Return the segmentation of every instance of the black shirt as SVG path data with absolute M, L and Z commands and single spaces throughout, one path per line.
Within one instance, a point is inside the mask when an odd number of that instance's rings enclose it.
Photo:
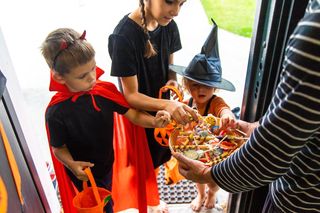
M 136 23 L 126 15 L 119 23 L 116 27 L 113 33 L 109 37 L 109 53 L 112 60 L 111 73 L 112 76 L 125 77 L 137 75 L 138 83 L 138 91 L 143 94 L 147 95 L 151 97 L 158 98 L 159 91 L 162 86 L 164 86 L 169 79 L 169 55 L 181 49 L 181 44 L 179 32 L 176 24 L 173 20 L 166 26 L 158 26 L 154 31 L 150 32 L 151 41 L 157 51 L 157 55 L 148 59 L 144 57 L 145 45 L 147 40 L 143 29 Z M 160 145 L 155 141 L 153 131 L 155 130 L 153 129 L 146 129 L 150 150 L 154 165 L 156 167 L 169 160 L 171 155 L 169 149 Z M 166 96 L 168 99 L 168 94 Z
M 92 169 L 93 176 L 97 179 L 104 179 L 111 170 L 114 159 L 113 142 L 113 126 L 114 122 L 113 117 L 114 112 L 121 114 L 126 113 L 128 109 L 108 99 L 98 96 L 94 96 L 97 106 L 102 110 L 100 111 L 95 110 L 90 95 L 82 95 L 73 103 L 71 99 L 61 102 L 48 108 L 46 114 L 46 121 L 50 135 L 50 144 L 54 147 L 60 147 L 65 144 L 69 150 L 70 153 L 75 161 L 86 161 L 96 164 Z M 70 172 L 67 168 L 67 172 L 73 181 L 80 181 Z

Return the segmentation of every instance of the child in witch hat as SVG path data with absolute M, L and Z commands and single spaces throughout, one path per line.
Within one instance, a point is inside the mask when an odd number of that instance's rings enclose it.
M 222 71 L 219 56 L 217 34 L 218 27 L 212 19 L 213 27 L 207 39 L 202 48 L 201 52 L 194 57 L 187 67 L 174 65 L 170 65 L 171 70 L 183 76 L 182 83 L 191 96 L 188 102 L 188 106 L 195 107 L 202 116 L 206 116 L 207 114 L 211 114 L 219 118 L 220 116 L 221 126 L 225 126 L 235 122 L 235 117 L 229 107 L 222 98 L 216 95 L 217 90 L 220 89 L 231 91 L 235 91 L 234 85 L 229 81 L 222 78 Z M 200 211 L 202 205 L 209 209 L 215 207 L 215 194 L 219 188 L 216 186 L 212 186 L 208 184 L 197 184 L 198 195 L 191 203 L 191 208 L 195 211 Z M 208 188 L 207 195 L 206 192 L 206 188 Z

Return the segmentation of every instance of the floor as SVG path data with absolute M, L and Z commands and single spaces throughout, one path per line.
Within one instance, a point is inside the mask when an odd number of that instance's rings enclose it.
M 197 192 L 195 184 L 191 181 L 187 180 L 182 180 L 174 185 L 166 185 L 164 179 L 164 168 L 163 165 L 160 169 L 157 180 L 158 181 L 158 185 L 160 196 L 161 201 L 167 203 L 168 207 L 169 213 L 190 213 L 195 212 L 190 208 L 190 204 L 195 197 L 197 196 Z M 226 208 L 229 194 L 225 190 L 220 189 L 216 195 L 217 199 L 215 208 L 211 209 L 205 209 L 203 206 L 199 213 L 223 213 Z M 129 209 L 120 213 L 137 213 L 138 211 L 134 209 Z M 150 213 L 155 213 L 158 212 L 154 210 L 154 208 L 149 208 L 148 211 Z
M 169 213 L 182 213 L 180 212 L 187 213 L 193 213 L 192 209 L 190 208 L 190 204 L 170 204 L 169 203 L 168 208 Z M 206 209 L 202 208 L 199 212 L 200 213 L 221 213 L 225 212 L 222 206 L 218 205 L 215 208 L 211 209 Z M 139 211 L 135 209 L 129 209 L 124 211 L 118 212 L 121 213 L 136 213 Z M 148 210 L 148 213 L 154 213 L 157 211 L 150 210 L 150 207 Z
M 197 191 L 195 183 L 191 181 L 187 180 L 182 180 L 177 183 L 173 185 L 167 185 L 165 182 L 165 170 L 163 166 L 161 166 L 157 179 L 160 196 L 161 201 L 163 201 L 168 204 L 169 209 L 169 213 L 181 213 L 179 212 L 189 213 L 194 212 L 190 207 L 190 203 L 195 199 L 197 195 Z M 216 193 L 217 201 L 215 209 L 205 209 L 203 206 L 200 212 L 215 213 L 223 213 L 223 207 L 226 207 L 229 193 L 221 189 Z M 149 212 L 152 213 L 152 211 Z
M 171 204 L 167 207 L 169 207 L 169 213 L 182 213 L 180 212 L 186 213 L 190 213 L 194 212 L 189 206 L 191 205 L 189 204 Z M 206 209 L 202 208 L 200 212 L 201 213 L 223 213 L 223 208 L 221 206 L 217 206 L 213 209 Z

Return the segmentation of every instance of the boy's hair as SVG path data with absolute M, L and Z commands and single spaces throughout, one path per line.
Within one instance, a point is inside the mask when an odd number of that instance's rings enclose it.
M 85 40 L 85 30 L 82 35 L 72 29 L 68 28 L 60 28 L 55 30 L 48 35 L 44 41 L 41 46 L 41 51 L 49 67 L 56 72 L 61 75 L 67 74 L 73 69 L 81 65 L 85 64 L 94 58 L 95 52 L 91 44 Z
M 147 26 L 145 14 L 145 7 L 144 0 L 139 0 L 141 16 L 143 29 L 145 34 L 147 38 L 147 42 L 146 43 L 144 57 L 149 58 L 153 56 L 157 55 L 157 53 L 150 40 L 150 36 L 148 30 L 147 31 Z

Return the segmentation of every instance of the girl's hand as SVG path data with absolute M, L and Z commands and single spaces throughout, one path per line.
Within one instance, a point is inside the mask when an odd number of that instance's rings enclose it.
M 168 112 L 164 110 L 159 110 L 161 111 L 158 111 L 155 117 L 155 127 L 159 127 L 162 128 L 166 126 L 170 123 L 171 119 L 170 113 L 168 113 Z
M 191 108 L 185 104 L 177 101 L 168 101 L 168 103 L 166 107 L 165 108 L 166 111 L 170 113 L 171 117 L 179 124 L 185 125 L 186 124 L 192 121 L 197 121 L 198 119 L 197 113 Z
M 84 171 L 85 168 L 89 167 L 93 167 L 94 165 L 93 163 L 80 161 L 73 161 L 68 167 L 77 178 L 82 181 L 88 181 L 88 178 L 85 172 Z

